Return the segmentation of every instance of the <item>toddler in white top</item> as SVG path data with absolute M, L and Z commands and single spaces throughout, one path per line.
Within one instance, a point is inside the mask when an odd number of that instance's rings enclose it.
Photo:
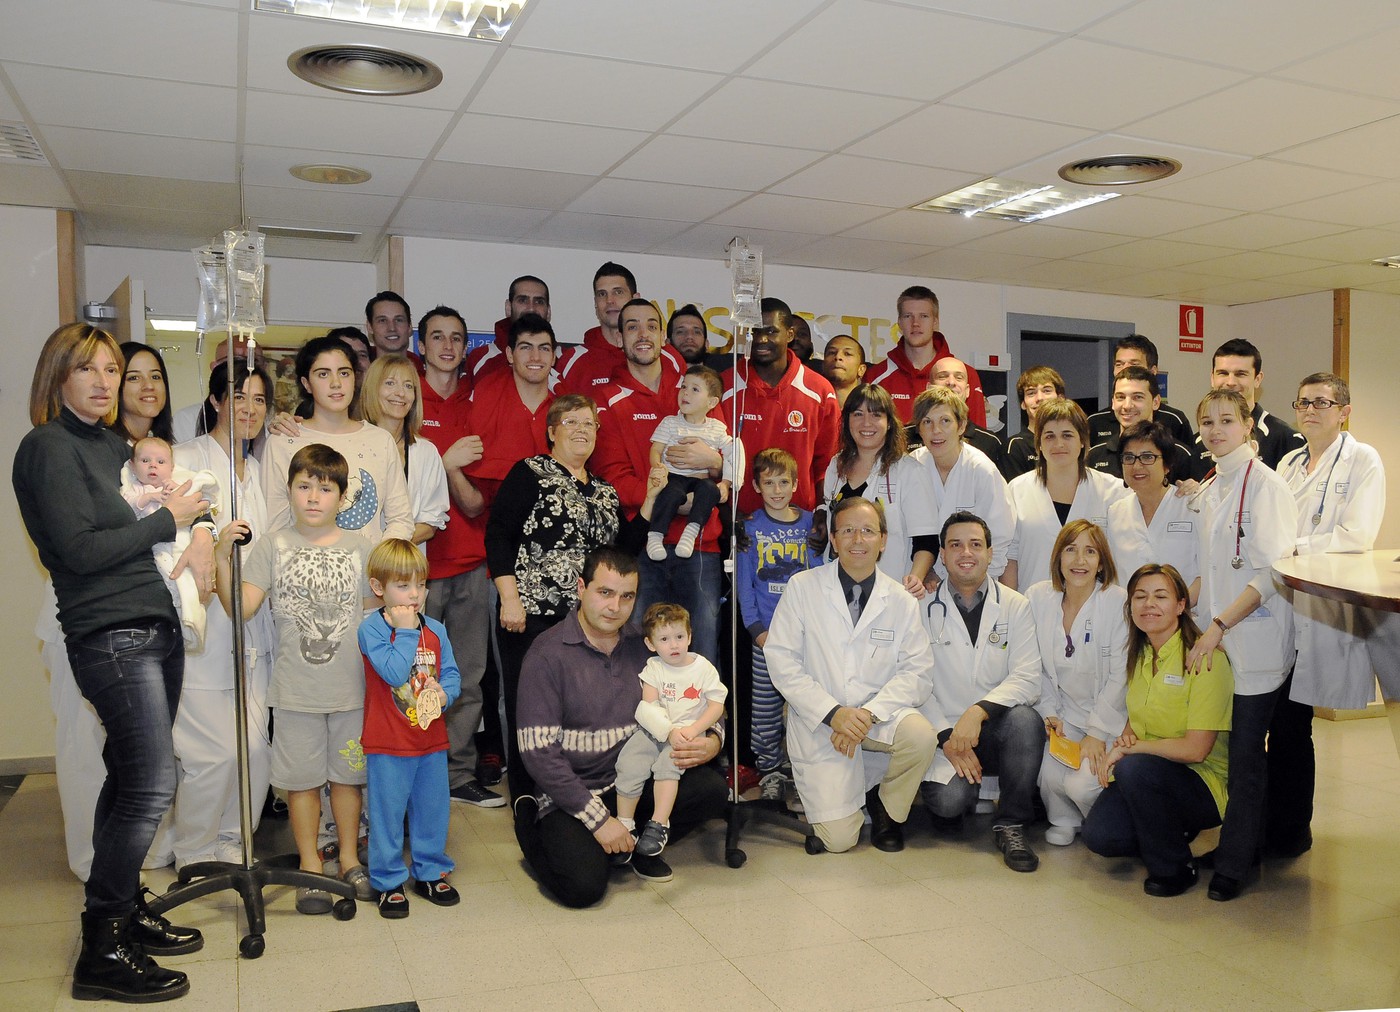
M 727 693 L 714 666 L 706 658 L 690 651 L 691 630 L 689 613 L 677 604 L 660 603 L 650 606 L 642 619 L 648 648 L 656 653 L 640 673 L 642 697 L 635 712 L 639 728 L 623 747 L 617 762 L 616 792 L 618 821 L 635 833 L 635 817 L 642 789 L 649 775 L 654 779 L 654 805 L 652 815 L 637 838 L 636 852 L 645 856 L 660 855 L 669 837 L 670 817 L 678 792 L 678 783 L 682 773 L 672 760 L 671 747 L 700 738 L 722 717 Z
M 144 518 L 162 507 L 173 492 L 187 481 L 192 482 L 190 492 L 203 492 L 206 498 L 216 502 L 219 489 L 216 477 L 206 470 L 196 472 L 174 466 L 174 450 L 165 439 L 149 436 L 134 443 L 130 460 L 123 465 L 121 493 L 138 518 Z M 152 549 L 155 562 L 168 587 L 180 618 L 187 652 L 198 653 L 203 650 L 206 613 L 197 588 L 193 572 L 187 569 L 175 580 L 170 576 L 191 539 L 190 528 L 177 526 L 176 540 L 156 544 Z
M 692 366 L 687 372 L 678 391 L 678 414 L 662 419 L 652 436 L 650 466 L 664 465 L 669 473 L 666 486 L 656 497 L 647 540 L 647 556 L 655 562 L 666 559 L 665 535 L 687 495 L 693 496 L 686 526 L 676 545 L 675 554 L 681 558 L 690 558 L 701 530 L 716 507 L 727 500 L 734 474 L 742 469 L 742 460 L 737 463 L 730 457 L 736 452 L 742 456 L 742 448 L 732 440 L 723 421 L 708 416 L 722 398 L 723 388 L 719 374 L 704 366 Z M 695 437 L 719 452 L 723 459 L 722 480 L 717 482 L 709 478 L 707 471 L 685 469 L 669 463 L 664 456 L 667 449 L 686 437 Z

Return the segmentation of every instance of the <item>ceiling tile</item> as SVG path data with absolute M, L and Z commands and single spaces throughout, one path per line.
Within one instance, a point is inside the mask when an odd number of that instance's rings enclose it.
M 1400 107 L 1395 102 L 1282 81 L 1256 78 L 1137 122 L 1127 129 L 1143 137 L 1259 156 L 1400 113 Z
M 552 215 L 545 223 L 526 235 L 526 240 L 553 243 L 564 243 L 577 247 L 624 252 L 638 252 L 676 235 L 690 226 L 688 222 L 566 212 Z
M 229 183 L 236 181 L 237 145 L 230 143 L 51 126 L 42 128 L 42 139 L 49 147 L 56 163 L 66 170 L 83 170 L 132 175 L 145 175 Z
M 1113 279 L 1107 283 L 1114 294 L 1146 298 L 1155 298 L 1173 296 L 1182 291 L 1198 289 L 1214 280 L 1206 276 L 1179 271 L 1159 270 Z M 1099 291 L 1105 290 L 1100 286 Z
M 604 15 L 596 5 L 576 2 L 545 4 L 527 8 L 524 23 L 512 41 L 512 47 L 657 63 L 673 67 L 730 73 L 762 51 L 827 0 L 766 0 L 758 4 L 747 0 L 708 0 L 703 4 L 657 2 L 653 0 L 610 0 Z
M 566 208 L 570 211 L 700 222 L 747 198 L 749 194 L 745 191 L 720 189 L 621 179 L 601 179 Z
M 371 26 L 342 24 L 323 19 L 313 19 L 253 11 L 248 17 L 247 80 L 251 89 L 320 98 L 337 93 L 297 78 L 287 65 L 290 55 L 311 46 L 353 45 L 394 50 L 432 62 L 442 71 L 443 81 L 426 92 L 402 96 L 375 96 L 372 100 L 386 105 L 446 109 L 459 109 L 500 49 L 494 44 L 478 40 L 436 36 L 429 33 Z
M 511 48 L 506 52 L 472 102 L 469 111 L 628 129 L 657 130 L 723 80 L 719 76 L 700 72 Z
M 964 14 L 987 19 L 1042 28 L 1059 32 L 1072 32 L 1124 7 L 1132 5 L 1135 0 L 1058 0 L 1054 3 L 1040 4 L 1028 4 L 1021 0 L 887 0 L 905 6 Z
M 567 166 L 573 172 L 600 175 L 648 139 L 647 132 L 470 113 L 461 117 L 436 155 L 439 160 L 557 171 L 561 166 L 563 153 L 567 153 Z
M 75 171 L 67 173 L 67 178 L 85 208 L 104 206 L 111 208 L 123 207 L 162 212 L 148 217 L 162 217 L 169 211 L 184 211 L 216 214 L 226 222 L 220 228 L 229 227 L 229 221 L 239 218 L 238 187 L 233 183 L 204 182 L 167 178 Z
M 58 172 L 50 167 L 4 162 L 0 162 L 0 193 L 4 193 L 4 203 L 17 205 L 62 208 L 73 208 L 76 204 L 76 199 L 69 191 Z
M 1042 258 L 996 253 L 967 252 L 949 249 L 921 256 L 893 265 L 890 269 L 896 273 L 922 277 L 955 280 L 975 280 L 981 278 L 989 278 L 1008 283 L 1031 266 L 1045 262 Z
M 967 184 L 965 173 L 847 155 L 834 155 L 774 185 L 771 189 L 775 193 L 859 203 L 891 208 L 906 207 Z
M 732 79 L 670 127 L 673 133 L 752 143 L 835 150 L 915 109 L 916 103 L 900 99 L 877 97 L 830 89 L 745 79 Z
M 1055 37 L 1045 32 L 866 0 L 837 0 L 745 70 L 745 76 L 820 86 L 840 82 L 852 90 L 929 101 L 1002 66 L 1052 41 Z M 919 40 L 917 58 L 872 59 L 868 47 L 853 44 L 853 39 Z
M 1077 288 L 1110 282 L 1136 273 L 1136 268 L 1128 265 L 1065 259 L 1049 261 L 1020 268 L 1017 272 L 1017 282 L 1038 287 L 1052 286 L 1057 287 Z
M 1266 214 L 1242 214 L 1170 233 L 1170 239 L 1228 247 L 1235 249 L 1255 250 L 1335 233 L 1342 230 L 1336 226 Z
M 1228 277 L 1253 280 L 1329 266 L 1330 262 L 1325 260 L 1285 255 L 1271 252 L 1244 252 L 1197 262 L 1191 266 L 1193 270 Z
M 1000 174 L 1008 167 L 1093 136 L 1092 132 L 1084 129 L 940 104 L 919 111 L 849 146 L 846 153 L 959 170 L 983 176 Z
M 1385 119 L 1277 152 L 1277 160 L 1316 166 L 1343 172 L 1368 174 L 1379 177 L 1390 177 L 1396 174 L 1396 153 L 1400 148 L 1400 115 Z
M 1394 4 L 1386 0 L 1337 0 L 1331 3 L 1291 5 L 1285 10 L 1272 0 L 1232 0 L 1228 4 L 1212 0 L 1147 0 L 1088 28 L 1085 35 L 1128 46 L 1259 72 L 1318 53 L 1364 34 L 1363 26 L 1400 21 Z
M 1218 257 L 1221 251 L 1218 247 L 1167 240 L 1142 239 L 1114 247 L 1084 253 L 1076 258 L 1090 262 L 1119 264 L 1141 269 L 1175 267 Z
M 0 60 L 54 67 L 81 68 L 91 72 L 127 75 L 232 87 L 238 80 L 238 18 L 234 12 L 143 0 L 124 0 L 119 4 L 78 0 L 46 0 L 42 3 L 6 3 L 4 13 L 4 31 L 0 33 Z M 153 58 L 153 43 L 158 39 L 159 58 Z
M 446 162 L 436 162 L 429 165 L 414 188 L 413 196 L 449 200 L 462 200 L 477 203 L 496 203 L 520 207 L 564 208 L 592 184 L 594 177 L 562 173 L 511 169 Z
M 875 271 L 928 252 L 927 247 L 911 244 L 891 243 L 837 236 L 823 239 L 781 257 L 784 264 L 854 271 Z
M 396 158 L 359 153 L 351 154 L 294 148 L 268 147 L 246 144 L 242 147 L 244 183 L 250 185 L 319 190 L 322 184 L 308 183 L 293 177 L 288 170 L 297 165 L 327 163 L 348 165 L 371 172 L 371 179 L 347 189 L 356 194 L 400 196 L 405 193 L 423 165 L 419 158 Z
M 821 152 L 665 134 L 655 137 L 610 173 L 613 177 L 671 182 L 694 185 L 708 185 L 753 191 L 758 191 L 821 157 Z
M 239 223 L 235 194 L 231 214 L 226 207 L 221 209 L 212 203 L 166 207 L 159 216 L 152 215 L 147 208 L 93 204 L 87 205 L 82 214 L 84 227 L 96 233 L 110 233 L 139 245 L 142 239 L 159 244 L 156 248 L 187 249 L 207 243 L 227 229 Z M 191 270 L 191 310 L 198 294 Z
M 111 130 L 120 132 L 228 141 L 235 136 L 237 93 L 235 89 L 9 63 L 5 68 L 34 121 L 39 124 Z
M 1110 252 L 1108 248 L 1121 246 L 1127 240 L 1121 235 L 1062 228 L 1044 222 L 1016 225 L 1000 233 L 963 244 L 960 249 L 999 253 L 1009 253 L 1031 256 L 1041 256 L 1055 259 L 1073 257 L 1099 250 Z
M 1169 200 L 1195 202 L 1206 205 L 1245 211 L 1264 211 L 1374 183 L 1376 179 L 1263 159 L 1258 159 L 1177 183 L 1169 179 L 1157 187 L 1156 194 Z
M 678 235 L 662 241 L 649 248 L 648 252 L 662 254 L 695 257 L 702 259 L 710 258 L 722 262 L 727 259 L 726 246 L 738 231 L 750 244 L 761 247 L 766 260 L 786 256 L 822 238 L 813 234 L 745 227 L 741 232 L 730 226 L 711 224 L 700 224 Z
M 548 217 L 550 212 L 544 209 L 512 207 L 477 203 L 408 198 L 390 224 L 395 233 L 463 238 L 490 238 L 517 239 L 536 227 Z
M 1183 228 L 1233 216 L 1230 211 L 1131 193 L 1122 197 L 1079 209 L 1054 217 L 1056 227 L 1087 230 L 1133 237 L 1154 238 Z
M 880 215 L 880 208 L 861 205 L 772 194 L 758 194 L 716 216 L 713 223 L 780 230 L 799 224 L 811 231 L 840 232 L 866 222 Z
M 1351 231 L 1273 247 L 1271 252 L 1297 256 L 1314 257 L 1337 262 L 1368 265 L 1371 260 L 1400 254 L 1400 230 L 1358 229 Z
M 973 240 L 1008 232 L 1018 227 L 1014 222 L 982 217 L 968 218 L 961 215 L 903 209 L 847 230 L 844 234 L 858 238 L 951 247 Z
M 1079 39 L 1068 39 L 1022 60 L 957 92 L 949 101 L 956 105 L 1109 131 L 1244 79 L 1239 73 Z
M 321 148 L 328 152 L 357 152 L 424 158 L 435 145 L 452 117 L 447 111 L 399 107 L 350 96 L 340 97 L 297 96 L 253 91 L 246 95 L 245 142 L 254 145 L 295 148 Z
M 266 250 L 268 257 L 369 263 L 373 261 L 384 234 L 376 229 L 365 233 L 351 242 L 339 242 L 271 237 L 267 239 Z M 321 321 L 327 326 L 343 322 L 343 319 Z M 269 287 L 276 286 L 277 275 L 274 268 Z M 347 316 L 353 318 L 359 315 L 347 306 Z
M 1363 38 L 1290 65 L 1276 72 L 1276 76 L 1298 80 L 1323 86 L 1400 100 L 1400 78 L 1395 74 L 1393 65 L 1395 53 L 1400 49 L 1400 28 L 1370 32 Z
M 383 228 L 399 203 L 396 197 L 343 192 L 345 188 L 330 188 L 323 186 L 318 189 L 245 186 L 245 211 L 251 217 L 262 219 L 303 220 L 321 225 L 368 226 Z
M 1280 213 L 1330 224 L 1330 231 L 1340 231 L 1343 224 L 1357 227 L 1389 225 L 1400 221 L 1400 180 L 1393 180 L 1279 208 Z
M 1290 274 L 1280 275 L 1270 280 L 1283 284 L 1298 284 L 1307 286 L 1313 290 L 1324 289 L 1349 288 L 1369 283 L 1377 283 L 1378 279 L 1384 280 L 1384 272 L 1388 269 L 1368 263 L 1355 263 L 1338 265 Z M 1389 249 L 1400 253 L 1400 243 L 1393 244 Z
M 1236 305 L 1266 301 L 1306 294 L 1315 290 L 1304 286 L 1279 284 L 1271 281 L 1240 281 L 1232 283 L 1179 292 L 1177 297 L 1209 305 Z

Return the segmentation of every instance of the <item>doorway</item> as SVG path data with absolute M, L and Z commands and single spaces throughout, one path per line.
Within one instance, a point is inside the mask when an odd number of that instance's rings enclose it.
M 1012 313 L 1007 315 L 1007 346 L 1009 350 L 1007 425 L 1008 436 L 1025 428 L 1024 414 L 1016 403 L 1015 380 L 1027 368 L 1037 365 L 1047 365 L 1059 372 L 1066 384 L 1066 394 L 1089 414 L 1107 407 L 1112 393 L 1112 348 L 1114 342 L 1135 332 L 1135 324 L 1128 322 L 1066 318 Z

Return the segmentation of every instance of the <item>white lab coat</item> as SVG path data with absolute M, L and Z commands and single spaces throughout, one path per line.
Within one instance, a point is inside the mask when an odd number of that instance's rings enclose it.
M 1197 612 L 1203 627 L 1234 601 L 1248 584 L 1260 594 L 1261 605 L 1224 635 L 1222 645 L 1232 665 L 1236 695 L 1258 695 L 1279 687 L 1292 665 L 1295 656 L 1293 612 L 1271 567 L 1276 560 L 1292 555 L 1296 518 L 1292 495 L 1281 477 L 1255 457 L 1252 472 L 1246 462 L 1226 476 L 1219 472 L 1200 497 L 1199 552 L 1201 563 L 1201 583 Z M 1237 543 L 1243 563 L 1239 570 L 1232 567 Z M 1249 470 L 1247 486 L 1243 480 Z
M 932 693 L 919 709 L 938 732 L 950 727 L 972 705 L 982 700 L 1006 705 L 1035 704 L 1039 697 L 1041 661 L 1029 602 L 1023 595 L 988 578 L 983 587 L 985 594 L 978 639 L 974 644 L 947 581 L 923 603 L 923 615 L 934 658 Z M 956 772 L 940 748 L 923 780 L 947 785 Z
M 939 535 L 948 516 L 957 511 L 966 510 L 982 518 L 990 528 L 993 556 L 988 574 L 998 578 L 1006 568 L 1007 552 L 1015 524 L 1005 480 L 990 459 L 975 447 L 963 443 L 958 459 L 944 482 L 928 448 L 919 447 L 898 463 L 895 470 L 905 490 L 900 506 L 904 528 L 910 538 L 922 535 Z M 946 579 L 946 570 L 940 558 L 933 569 L 940 578 Z
M 1127 722 L 1126 697 L 1126 653 L 1127 627 L 1124 610 L 1126 591 L 1118 585 L 1099 586 L 1080 609 L 1071 625 L 1070 636 L 1077 650 L 1066 659 L 1062 606 L 1063 597 L 1047 579 L 1032 586 L 1027 593 L 1036 629 L 1042 665 L 1038 711 L 1045 717 L 1055 716 L 1110 744 L 1123 730 Z
M 854 628 L 839 577 L 839 562 L 792 576 L 775 610 L 764 649 L 770 678 L 789 705 L 787 740 L 796 785 L 810 823 L 829 822 L 852 815 L 864 804 L 865 780 L 861 753 L 850 759 L 833 749 L 825 719 L 835 706 L 865 707 L 878 719 L 868 737 L 885 744 L 892 743 L 897 723 L 927 700 L 931 685 L 933 657 L 916 601 L 896 581 L 877 570 L 871 595 Z
M 1197 527 L 1200 517 L 1187 506 L 1188 500 L 1169 489 L 1157 509 L 1149 526 L 1144 522 L 1141 504 L 1135 493 L 1115 502 L 1109 507 L 1107 533 L 1120 585 L 1125 587 L 1135 570 L 1148 563 L 1169 564 L 1176 568 L 1189 588 L 1200 574 Z
M 878 563 L 879 569 L 901 584 L 911 567 L 911 545 L 898 504 L 902 500 L 898 464 L 889 474 L 882 469 L 873 470 L 867 481 L 862 498 L 883 503 L 888 531 L 886 548 Z M 837 459 L 833 457 L 826 471 L 823 486 L 823 500 L 829 512 L 842 481 L 837 474 Z M 835 561 L 830 545 L 824 556 L 825 562 Z
M 1036 472 L 1032 471 L 1012 479 L 1007 488 L 1015 518 L 1014 533 L 1006 556 L 1018 562 L 1018 586 L 1024 588 L 1049 577 L 1050 559 L 1055 539 L 1063 528 L 1048 491 Z M 1120 479 L 1104 472 L 1089 470 L 1079 484 L 1066 521 L 1085 518 L 1102 527 L 1107 527 L 1109 508 L 1113 503 L 1133 495 Z
M 408 449 L 407 456 L 408 467 L 407 480 L 411 516 L 414 524 L 422 523 L 440 530 L 445 529 L 448 520 L 449 496 L 447 476 L 439 452 L 433 443 L 425 437 L 419 436 Z
M 1308 475 L 1309 450 L 1306 446 L 1290 453 L 1280 462 L 1279 473 L 1293 493 L 1297 514 L 1295 545 L 1297 555 L 1366 552 L 1374 547 L 1385 509 L 1386 481 L 1382 461 L 1375 449 L 1344 433 L 1323 452 L 1316 468 Z M 1374 696 L 1374 679 L 1367 639 L 1371 624 L 1370 614 L 1345 603 L 1285 589 L 1293 608 L 1298 655 L 1290 697 L 1305 704 L 1348 709 L 1364 708 Z M 1321 518 L 1315 527 L 1311 519 L 1321 510 Z

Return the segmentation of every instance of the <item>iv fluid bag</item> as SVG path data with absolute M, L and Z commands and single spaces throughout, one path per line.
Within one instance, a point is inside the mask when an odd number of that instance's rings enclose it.
M 231 325 L 241 332 L 254 332 L 266 328 L 263 307 L 264 271 L 264 251 L 265 237 L 255 231 L 239 230 L 226 230 L 223 235 L 228 277 L 228 318 Z
M 192 250 L 199 284 L 200 296 L 196 322 L 197 331 L 204 333 L 225 328 L 227 324 L 227 285 L 225 267 L 225 254 L 223 248 L 210 245 Z
M 760 303 L 762 292 L 763 260 L 761 247 L 751 247 L 743 238 L 736 238 L 729 249 L 729 263 L 731 271 L 734 306 L 733 321 L 738 325 L 754 328 L 761 326 L 762 318 Z

